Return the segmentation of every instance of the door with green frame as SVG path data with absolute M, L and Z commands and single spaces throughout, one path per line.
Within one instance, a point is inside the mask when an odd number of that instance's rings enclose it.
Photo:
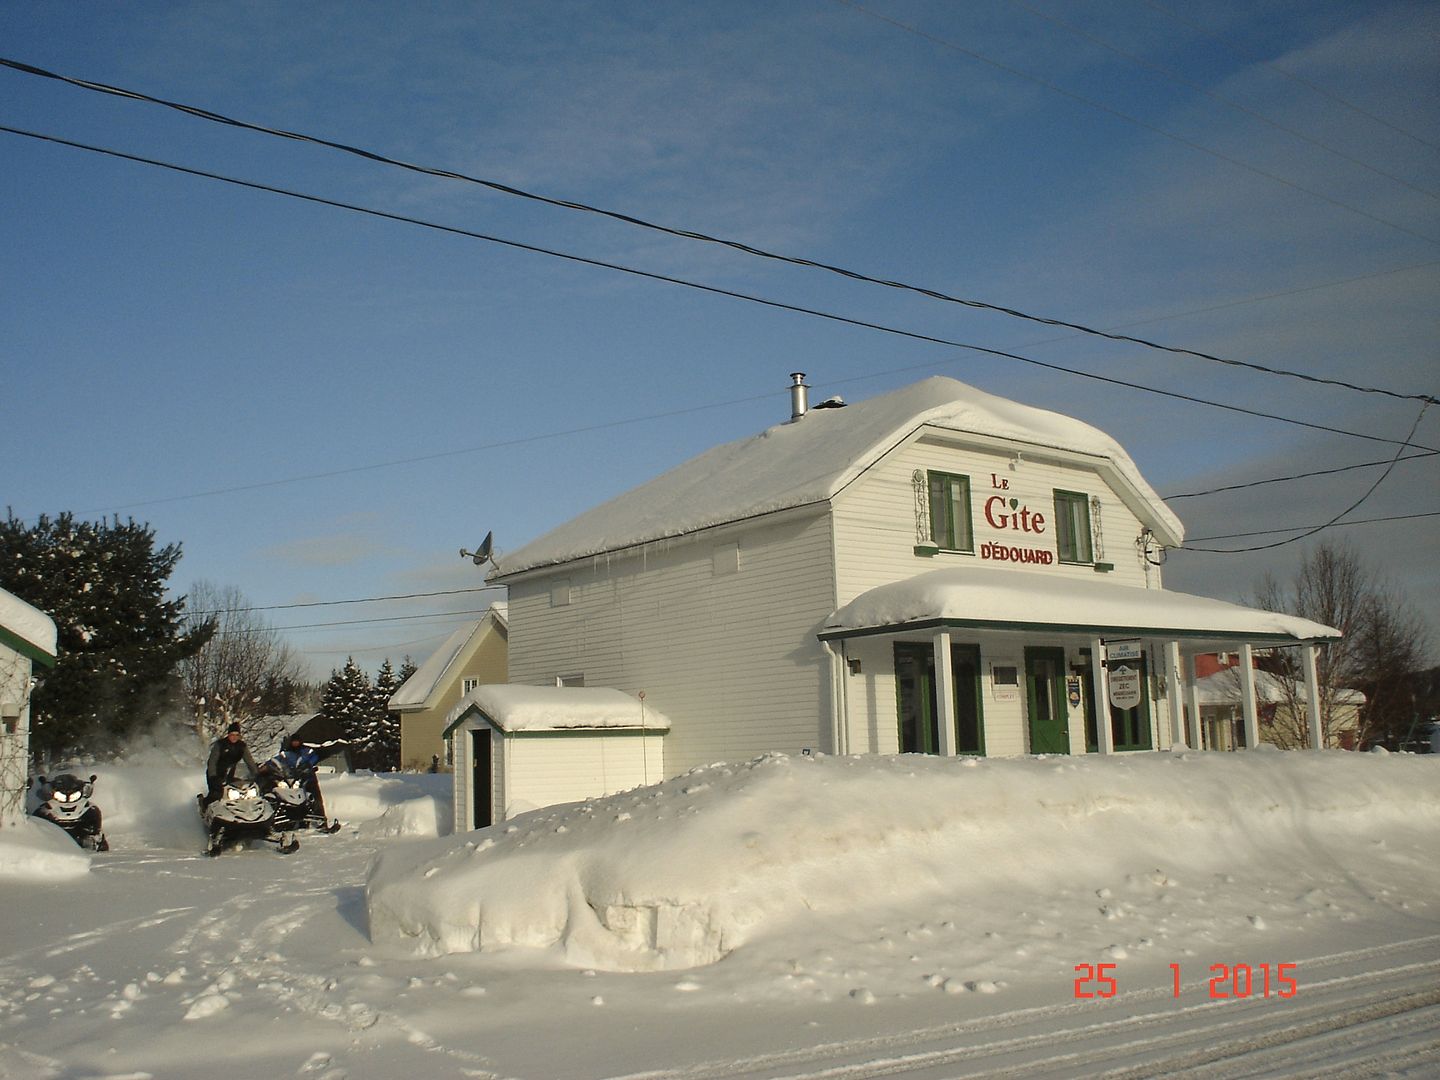
M 1041 647 L 1026 647 L 1025 654 L 1026 691 L 1030 754 L 1069 754 L 1068 713 L 1064 681 L 1065 673 L 1065 654 L 1063 648 Z
M 930 644 L 901 642 L 894 645 L 900 753 L 938 753 L 940 748 L 938 703 L 934 651 Z M 983 717 L 980 687 L 980 651 L 978 645 L 953 644 L 951 648 L 951 662 L 955 699 L 956 730 L 954 742 L 958 754 L 981 755 L 985 754 Z

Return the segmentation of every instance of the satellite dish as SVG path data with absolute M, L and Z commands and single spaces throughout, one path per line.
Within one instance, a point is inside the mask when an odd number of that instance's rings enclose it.
M 493 545 L 493 531 L 487 533 L 475 551 L 471 552 L 463 548 L 459 550 L 461 557 L 469 557 L 475 565 L 479 566 L 491 560 Z

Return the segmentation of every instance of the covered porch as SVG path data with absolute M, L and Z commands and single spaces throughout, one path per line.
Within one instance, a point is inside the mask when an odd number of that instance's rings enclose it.
M 968 566 L 936 570 L 868 590 L 834 612 L 818 634 L 831 659 L 832 743 L 837 753 L 865 752 L 866 740 L 855 738 L 858 697 L 870 695 L 866 708 L 883 716 L 885 683 L 856 684 L 867 660 L 883 667 L 891 656 L 898 748 L 950 755 L 972 753 L 1071 753 L 1202 745 L 1194 656 L 1216 651 L 1238 652 L 1245 744 L 1254 747 L 1260 742 L 1257 684 L 1252 658 L 1256 648 L 1295 648 L 1301 651 L 1310 748 L 1322 748 L 1316 648 L 1341 637 L 1337 630 L 1308 620 L 1194 595 L 1035 572 Z M 930 681 L 931 735 L 913 739 L 908 731 L 907 672 L 920 667 Z

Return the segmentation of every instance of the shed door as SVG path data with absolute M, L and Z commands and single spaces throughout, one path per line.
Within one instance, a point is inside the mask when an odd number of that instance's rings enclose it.
M 472 748 L 472 828 L 479 829 L 492 825 L 492 734 L 489 726 L 471 730 Z
M 1032 754 L 1069 754 L 1068 719 L 1064 683 L 1064 650 L 1059 648 L 1031 647 L 1025 649 L 1026 680 L 1030 750 Z

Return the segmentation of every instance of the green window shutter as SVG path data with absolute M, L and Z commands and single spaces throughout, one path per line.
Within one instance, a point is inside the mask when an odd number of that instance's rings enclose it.
M 1093 561 L 1088 496 L 1082 493 L 1055 490 L 1054 497 L 1057 549 L 1058 558 L 1061 562 L 1076 563 L 1089 563 Z
M 973 552 L 974 548 L 969 481 L 967 476 L 937 472 L 928 472 L 931 541 L 944 550 Z

